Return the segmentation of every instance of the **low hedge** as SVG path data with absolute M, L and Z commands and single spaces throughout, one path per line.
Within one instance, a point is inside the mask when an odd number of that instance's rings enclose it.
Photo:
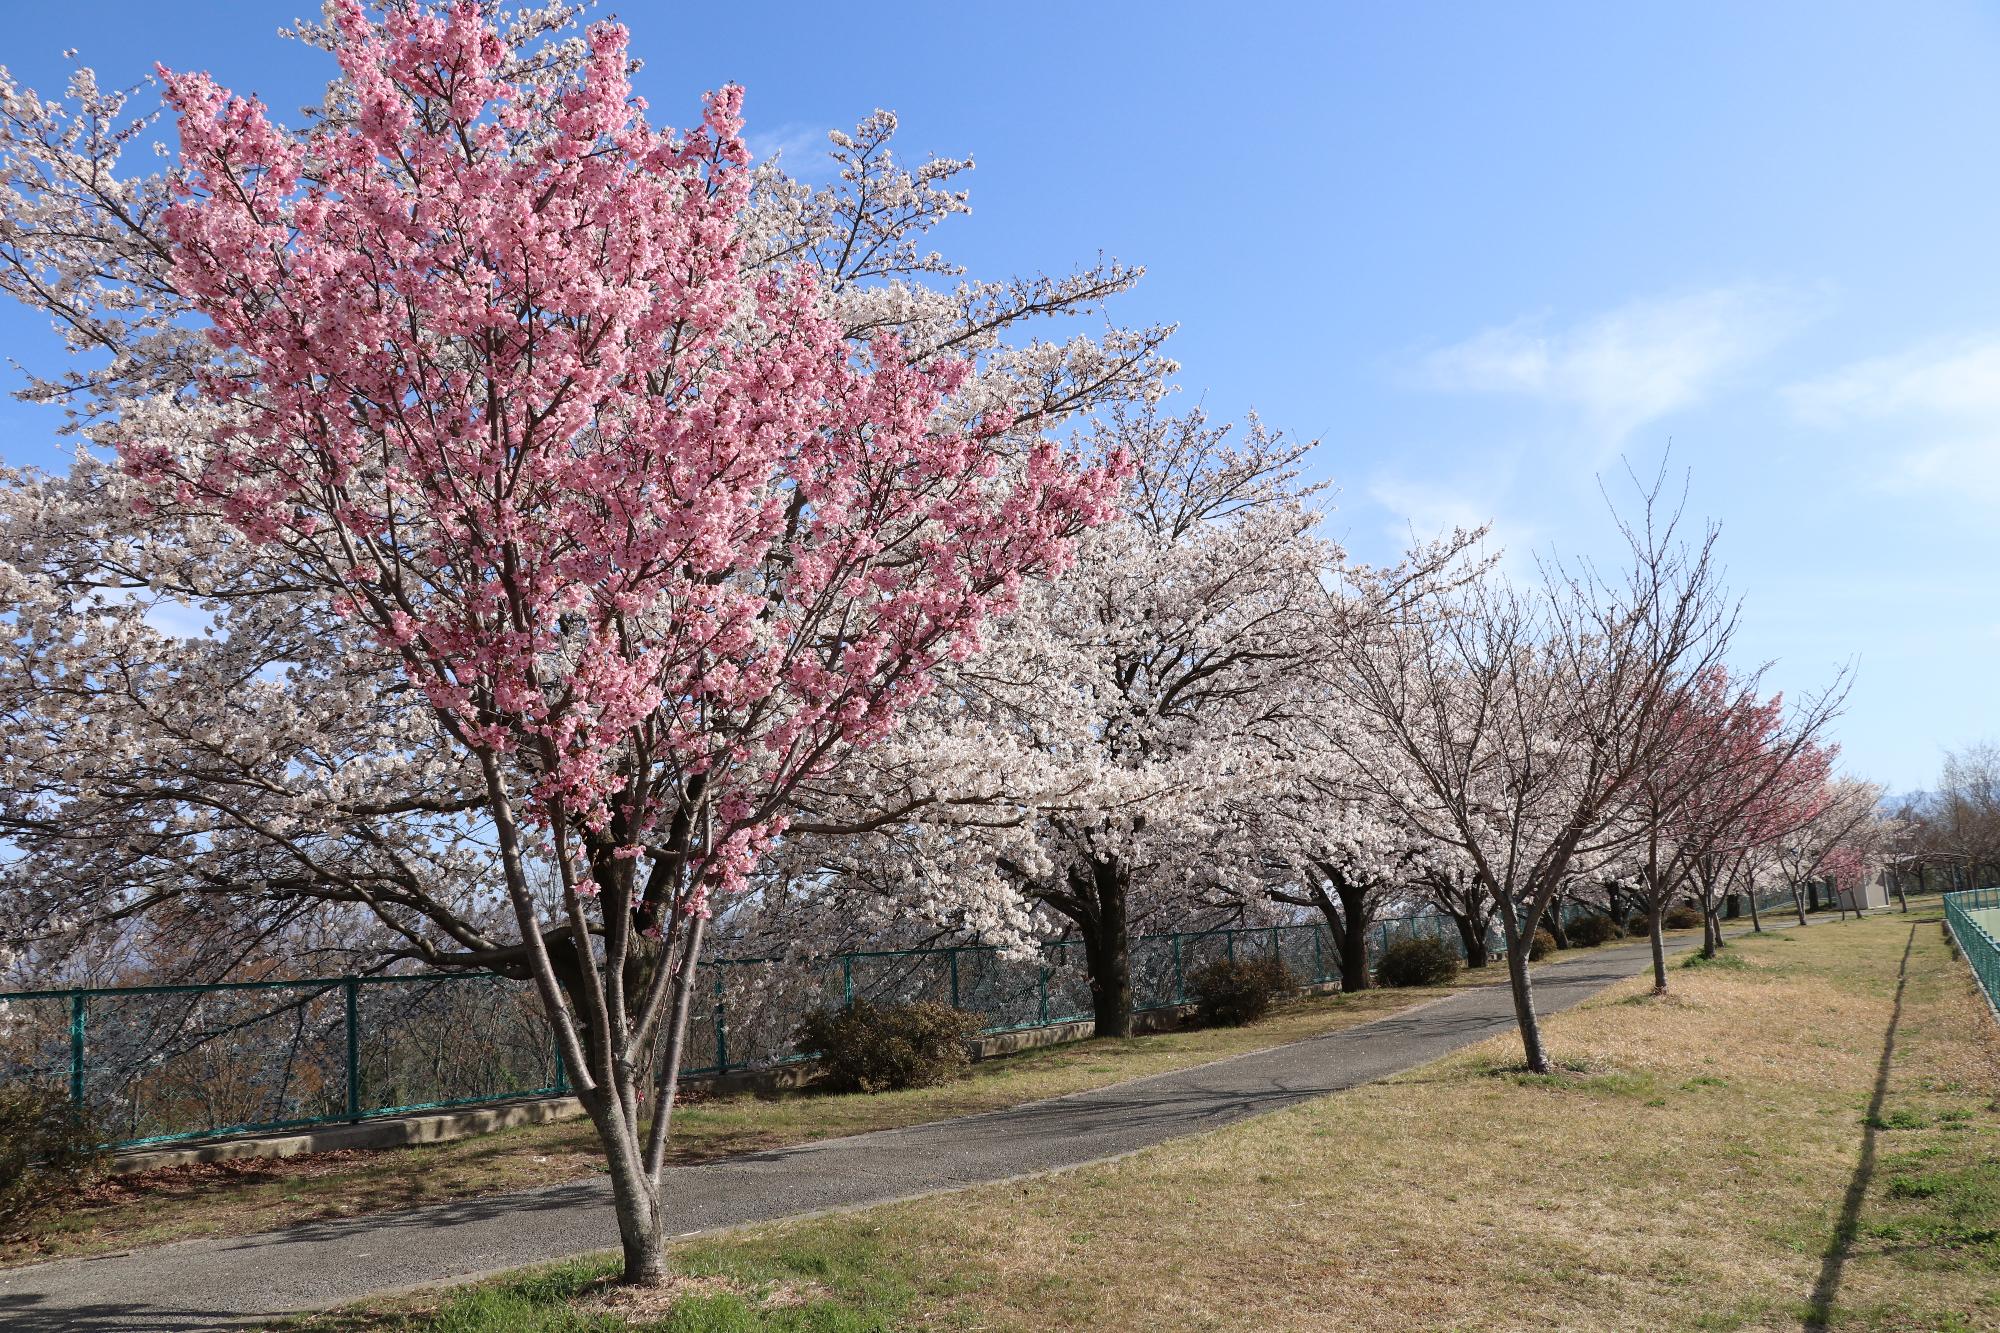
M 60 1207 L 102 1170 L 104 1161 L 95 1127 L 77 1115 L 67 1096 L 58 1090 L 26 1084 L 0 1086 L 0 1239 L 20 1235 L 36 1217 Z
M 1223 960 L 1202 967 L 1191 975 L 1187 984 L 1196 1004 L 1201 1022 L 1206 1025 L 1241 1026 L 1254 1022 L 1266 1015 L 1277 996 L 1296 987 L 1296 980 L 1282 961 L 1264 958 L 1245 960 Z
M 825 1067 L 827 1085 L 833 1089 L 869 1092 L 940 1085 L 960 1077 L 970 1062 L 967 1044 L 980 1028 L 980 1016 L 934 1002 L 878 1004 L 858 999 L 845 1008 L 821 1009 L 806 1016 L 795 1039 L 800 1052 L 817 1056 Z
M 1567 932 L 1573 947 L 1597 947 L 1621 938 L 1626 934 L 1616 921 L 1605 915 L 1587 915 L 1568 925 Z
M 1408 937 L 1396 941 L 1383 952 L 1377 970 L 1377 978 L 1384 986 L 1399 987 L 1445 985 L 1457 976 L 1461 963 L 1455 951 L 1438 939 L 1427 937 Z

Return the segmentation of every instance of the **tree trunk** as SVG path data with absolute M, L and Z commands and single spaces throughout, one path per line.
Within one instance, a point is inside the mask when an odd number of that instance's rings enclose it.
M 1469 917 L 1451 913 L 1452 917 L 1460 935 L 1466 966 L 1473 969 L 1488 967 L 1489 959 L 1485 931 L 1477 928 Z
M 1707 897 L 1704 893 L 1702 905 L 1704 936 L 1702 950 L 1702 956 L 1707 959 L 1713 959 L 1719 946 L 1720 932 L 1715 910 L 1711 906 Z
M 1667 994 L 1668 986 L 1663 935 L 1663 911 L 1659 903 L 1655 901 L 1648 906 L 1649 931 L 1654 975 L 1654 995 Z
M 1367 887 L 1356 888 L 1343 877 L 1335 876 L 1332 881 L 1340 904 L 1339 921 L 1334 921 L 1332 913 L 1323 910 L 1331 905 L 1322 893 L 1323 913 L 1329 918 L 1329 926 L 1339 947 L 1342 992 L 1356 992 L 1372 989 L 1374 985 L 1368 949 L 1368 936 L 1373 929 Z
M 1526 944 L 1515 918 L 1513 904 L 1502 901 L 1503 934 L 1507 944 L 1507 962 L 1509 981 L 1527 1068 L 1532 1072 L 1546 1074 L 1550 1069 L 1534 1007 Z
M 1792 892 L 1799 925 L 1803 927 L 1808 924 L 1805 891 L 1803 886 L 1793 885 Z
M 1749 903 L 1754 933 L 1761 933 L 1761 920 L 1758 903 L 1758 897 L 1754 883 L 1747 895 Z
M 619 1229 L 623 1266 L 621 1283 L 637 1286 L 659 1286 L 666 1280 L 665 1235 L 658 1188 L 644 1170 L 635 1126 L 627 1125 L 607 1097 L 595 1094 L 583 1099 L 606 1153 L 606 1165 L 612 1189 L 613 1206 Z
M 1096 1037 L 1129 1038 L 1133 1033 L 1133 994 L 1127 926 L 1127 873 L 1121 861 L 1094 861 L 1091 872 L 1096 900 L 1096 914 L 1084 936 L 1093 1007 Z
M 1571 945 L 1561 919 L 1562 912 L 1560 903 L 1552 903 L 1545 912 L 1541 927 L 1549 932 L 1558 949 L 1568 949 Z

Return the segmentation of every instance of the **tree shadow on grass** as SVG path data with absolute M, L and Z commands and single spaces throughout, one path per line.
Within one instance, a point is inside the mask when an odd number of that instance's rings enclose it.
M 1827 1329 L 1846 1264 L 1858 1231 L 1860 1211 L 1876 1167 L 1876 1147 L 1908 978 L 1908 967 L 1917 928 L 1912 925 L 1902 959 L 1891 1017 L 1886 1032 L 1873 1093 L 1865 1121 L 1861 1156 L 1844 1197 L 1842 1210 L 1813 1289 L 1806 1328 L 1812 1330 Z

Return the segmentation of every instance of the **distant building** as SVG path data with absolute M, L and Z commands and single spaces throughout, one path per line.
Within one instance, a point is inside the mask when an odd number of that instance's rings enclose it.
M 1887 907 L 1890 902 L 1890 890 L 1885 870 L 1877 868 L 1870 870 L 1858 884 L 1837 889 L 1838 905 L 1848 911 L 1859 912 L 1870 908 Z

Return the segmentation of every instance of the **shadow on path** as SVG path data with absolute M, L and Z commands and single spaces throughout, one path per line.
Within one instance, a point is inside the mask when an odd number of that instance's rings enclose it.
M 1871 1101 L 1864 1124 L 1864 1138 L 1859 1162 L 1845 1194 L 1841 1213 L 1825 1255 L 1812 1295 L 1806 1329 L 1826 1330 L 1858 1228 L 1859 1214 L 1875 1169 L 1878 1127 L 1886 1095 L 1908 977 L 1908 966 L 1917 929 L 1912 925 L 1899 969 L 1898 982 Z

